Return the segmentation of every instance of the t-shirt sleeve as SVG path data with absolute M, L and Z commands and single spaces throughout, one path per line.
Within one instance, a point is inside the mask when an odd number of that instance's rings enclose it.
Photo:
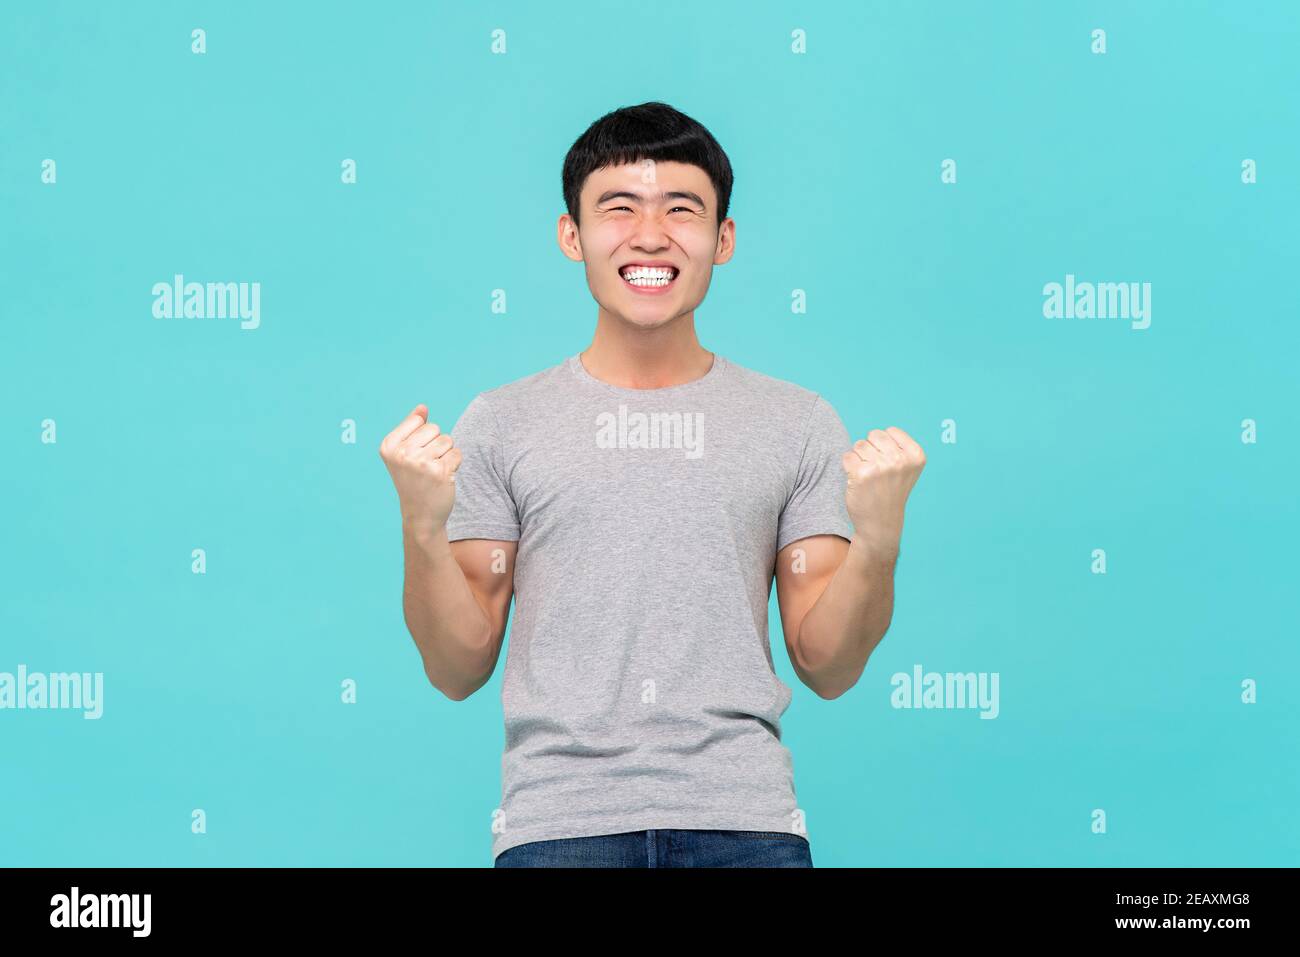
M 851 541 L 855 532 L 845 502 L 847 479 L 841 461 L 843 454 L 851 449 L 852 443 L 847 430 L 834 408 L 819 395 L 815 398 L 808 422 L 794 488 L 781 513 L 778 528 L 777 551 L 798 539 L 821 534 L 835 534 Z
M 462 461 L 455 474 L 455 500 L 446 524 L 448 540 L 481 539 L 516 541 L 520 538 L 520 526 L 516 506 L 509 492 L 505 476 L 504 450 L 498 419 L 481 393 L 472 400 L 450 432 L 455 444 L 462 454 Z

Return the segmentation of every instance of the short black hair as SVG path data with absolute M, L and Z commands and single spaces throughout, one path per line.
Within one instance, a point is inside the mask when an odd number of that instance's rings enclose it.
M 657 162 L 680 162 L 701 167 L 709 176 L 718 198 L 717 222 L 719 227 L 726 217 L 733 183 L 732 167 L 726 154 L 716 140 L 704 126 L 665 103 L 654 101 L 615 110 L 598 119 L 574 142 L 565 158 L 562 176 L 564 197 L 569 215 L 579 223 L 580 192 L 588 176 L 598 169 L 649 160 Z

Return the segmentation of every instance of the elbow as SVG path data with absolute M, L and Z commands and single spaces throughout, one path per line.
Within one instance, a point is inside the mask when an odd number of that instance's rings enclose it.
M 472 695 L 482 684 L 481 682 L 472 686 L 465 684 L 458 684 L 451 682 L 443 681 L 436 675 L 426 668 L 425 673 L 428 680 L 431 685 L 449 699 L 453 701 L 463 701 Z
M 490 642 L 481 655 L 476 655 L 474 662 L 462 662 L 462 667 L 448 669 L 445 664 L 440 668 L 434 667 L 427 659 L 424 663 L 424 671 L 427 679 L 432 686 L 452 701 L 464 701 L 485 685 L 490 679 L 494 669 L 495 657 L 490 654 Z
M 805 684 L 821 699 L 829 701 L 839 698 L 855 687 L 865 672 L 867 661 L 865 660 L 859 665 L 854 666 L 841 663 L 839 668 L 828 666 L 820 671 L 809 669 L 804 670 L 801 676 Z
M 857 677 L 851 681 L 838 683 L 823 682 L 811 685 L 813 691 L 823 700 L 830 701 L 839 698 L 857 684 Z
M 424 669 L 425 676 L 431 686 L 448 698 L 454 701 L 464 700 L 466 696 L 461 689 L 448 682 L 443 681 L 441 677 L 430 668 L 426 662 Z
M 829 701 L 839 698 L 854 686 L 860 676 L 861 670 L 856 675 L 836 674 L 828 670 L 822 673 L 810 670 L 796 669 L 803 683 L 821 699 Z
M 458 645 L 455 651 L 429 642 L 421 642 L 407 620 L 409 630 L 420 654 L 426 679 L 436 689 L 452 701 L 463 701 L 480 689 L 490 678 L 495 665 L 494 636 L 491 627 L 485 624 L 482 633 L 468 645 Z

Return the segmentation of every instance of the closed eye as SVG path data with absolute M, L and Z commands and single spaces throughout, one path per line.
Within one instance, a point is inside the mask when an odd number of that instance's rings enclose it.
M 674 207 L 668 211 L 671 212 L 675 212 L 679 210 L 689 212 L 695 212 L 691 208 L 685 207 Z M 631 211 L 630 207 L 622 206 L 610 208 L 610 211 L 626 210 Z

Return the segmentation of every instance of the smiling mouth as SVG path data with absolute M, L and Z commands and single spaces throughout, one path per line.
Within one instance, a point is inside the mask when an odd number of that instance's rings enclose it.
M 679 270 L 674 267 L 654 267 L 628 266 L 619 271 L 625 283 L 637 289 L 660 289 L 665 288 L 673 283 L 679 274 Z

